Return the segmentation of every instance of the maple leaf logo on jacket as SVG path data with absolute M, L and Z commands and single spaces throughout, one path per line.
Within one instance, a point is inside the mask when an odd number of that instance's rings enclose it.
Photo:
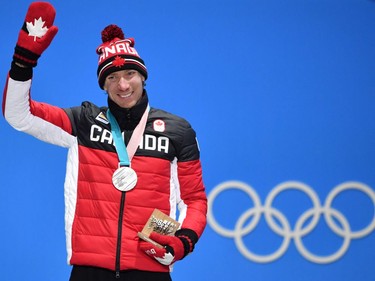
M 36 41 L 36 37 L 40 38 L 44 36 L 48 30 L 48 28 L 47 27 L 43 27 L 45 23 L 45 20 L 44 22 L 40 16 L 39 19 L 34 19 L 34 24 L 31 22 L 26 22 L 26 26 L 29 33 L 29 36 L 34 36 L 34 41 Z
M 113 65 L 116 67 L 120 67 L 124 65 L 125 63 L 125 59 L 119 56 L 116 56 L 114 60 L 113 61 Z

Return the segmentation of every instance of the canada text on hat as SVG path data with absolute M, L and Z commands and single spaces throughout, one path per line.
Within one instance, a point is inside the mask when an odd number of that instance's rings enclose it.
M 101 32 L 103 44 L 97 48 L 97 54 L 99 54 L 99 58 L 97 74 L 100 87 L 103 88 L 106 77 L 113 72 L 126 69 L 134 69 L 138 71 L 147 79 L 147 69 L 143 61 L 134 47 L 135 42 L 133 38 L 125 38 L 124 34 L 119 26 L 113 25 L 109 25 Z
M 111 42 L 107 45 L 103 45 L 98 48 L 98 49 L 101 54 L 99 58 L 99 64 L 109 57 L 116 55 L 122 54 L 127 55 L 139 56 L 136 50 L 132 47 L 134 44 L 131 39 L 133 38 L 129 39 L 120 40 L 112 42 Z

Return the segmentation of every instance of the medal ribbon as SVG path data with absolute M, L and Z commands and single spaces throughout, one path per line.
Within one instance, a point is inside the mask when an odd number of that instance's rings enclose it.
M 107 113 L 107 118 L 110 124 L 113 138 L 116 150 L 119 160 L 119 166 L 130 166 L 131 159 L 132 159 L 139 145 L 146 126 L 148 115 L 150 109 L 149 105 L 148 105 L 140 121 L 133 132 L 128 144 L 128 147 L 126 147 L 125 142 L 122 136 L 120 128 L 115 118 L 108 108 Z

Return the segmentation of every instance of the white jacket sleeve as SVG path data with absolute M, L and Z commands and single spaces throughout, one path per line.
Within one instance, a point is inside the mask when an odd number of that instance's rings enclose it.
M 16 81 L 9 77 L 8 78 L 4 91 L 3 104 L 3 114 L 8 123 L 17 130 L 27 133 L 43 141 L 64 147 L 69 147 L 74 144 L 75 138 L 70 134 L 69 129 L 70 124 L 68 117 L 62 109 L 51 105 L 35 102 L 30 99 L 31 79 L 26 81 Z M 37 115 L 31 110 L 31 103 L 36 110 Z

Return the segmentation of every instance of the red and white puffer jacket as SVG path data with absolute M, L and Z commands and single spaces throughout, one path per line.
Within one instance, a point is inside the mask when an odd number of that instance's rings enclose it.
M 89 102 L 84 102 L 81 106 L 64 109 L 47 104 L 34 101 L 30 98 L 31 79 L 20 81 L 14 79 L 11 71 L 5 87 L 3 101 L 3 113 L 6 119 L 15 129 L 30 134 L 43 141 L 68 148 L 66 175 L 64 188 L 65 196 L 65 223 L 68 264 L 93 266 L 115 270 L 125 270 L 132 269 L 163 272 L 170 272 L 170 267 L 162 265 L 142 252 L 139 247 L 140 243 L 137 233 L 142 229 L 155 207 L 181 222 L 181 229 L 193 230 L 198 239 L 202 234 L 206 224 L 207 201 L 204 187 L 198 146 L 195 133 L 187 121 L 164 111 L 151 108 L 142 140 L 131 162 L 132 168 L 136 171 L 138 178 L 137 186 L 132 190 L 127 192 L 118 191 L 112 184 L 112 175 L 118 167 L 118 157 L 114 146 L 109 122 L 106 118 L 107 107 L 98 107 Z

